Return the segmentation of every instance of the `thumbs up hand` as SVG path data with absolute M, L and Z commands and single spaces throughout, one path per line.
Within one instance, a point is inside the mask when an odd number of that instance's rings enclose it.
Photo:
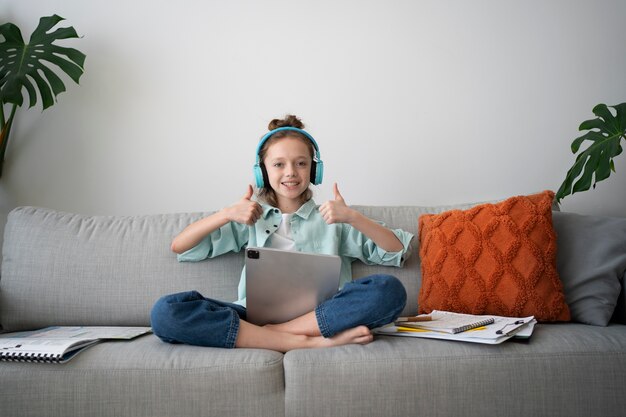
M 253 189 L 251 185 L 248 185 L 248 189 L 241 199 L 233 205 L 224 209 L 224 213 L 228 219 L 228 220 L 247 225 L 253 225 L 261 216 L 263 210 L 259 203 L 251 200 L 253 193 Z
M 327 224 L 340 223 L 351 223 L 353 220 L 355 211 L 347 206 L 343 197 L 340 193 L 338 189 L 337 183 L 334 183 L 333 189 L 334 195 L 334 200 L 329 200 L 320 206 L 319 210 Z

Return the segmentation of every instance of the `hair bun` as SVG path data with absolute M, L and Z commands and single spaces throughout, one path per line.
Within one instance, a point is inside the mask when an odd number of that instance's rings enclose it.
M 302 122 L 297 116 L 293 115 L 286 115 L 284 119 L 273 119 L 269 124 L 267 129 L 272 130 L 282 127 L 293 127 L 301 129 L 305 128 Z

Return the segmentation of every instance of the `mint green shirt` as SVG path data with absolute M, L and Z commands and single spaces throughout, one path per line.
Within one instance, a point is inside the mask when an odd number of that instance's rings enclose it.
M 351 263 L 357 259 L 365 263 L 401 267 L 414 234 L 398 229 L 391 230 L 403 244 L 403 250 L 396 252 L 388 252 L 377 246 L 374 242 L 352 226 L 344 223 L 327 224 L 318 210 L 319 206 L 311 199 L 300 207 L 291 220 L 291 230 L 297 251 L 341 256 L 341 267 L 340 288 L 352 279 Z M 238 252 L 247 247 L 269 247 L 269 239 L 278 228 L 282 219 L 282 212 L 274 207 L 262 204 L 263 214 L 253 226 L 230 222 L 207 236 L 194 247 L 179 255 L 177 260 L 194 262 L 216 257 L 229 252 Z M 238 299 L 235 303 L 246 306 L 246 283 L 244 266 L 238 288 Z

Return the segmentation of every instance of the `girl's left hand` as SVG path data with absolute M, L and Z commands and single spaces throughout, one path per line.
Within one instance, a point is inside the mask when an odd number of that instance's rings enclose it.
M 351 223 L 354 218 L 355 211 L 347 206 L 344 199 L 338 190 L 337 183 L 334 183 L 333 191 L 335 199 L 327 201 L 319 207 L 319 211 L 327 224 L 340 223 Z

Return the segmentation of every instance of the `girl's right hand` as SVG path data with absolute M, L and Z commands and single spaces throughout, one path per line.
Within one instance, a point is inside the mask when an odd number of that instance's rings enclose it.
M 259 219 L 262 214 L 262 207 L 256 202 L 251 200 L 253 193 L 253 188 L 249 184 L 247 193 L 235 204 L 220 211 L 199 220 L 186 227 L 179 235 L 174 238 L 171 247 L 173 251 L 180 254 L 194 247 L 205 237 L 226 224 L 230 221 L 248 225 L 252 225 Z
M 253 187 L 248 184 L 248 190 L 238 202 L 231 206 L 224 209 L 224 213 L 228 220 L 236 222 L 241 224 L 252 225 L 261 217 L 263 210 L 260 204 L 251 200 L 253 193 Z

